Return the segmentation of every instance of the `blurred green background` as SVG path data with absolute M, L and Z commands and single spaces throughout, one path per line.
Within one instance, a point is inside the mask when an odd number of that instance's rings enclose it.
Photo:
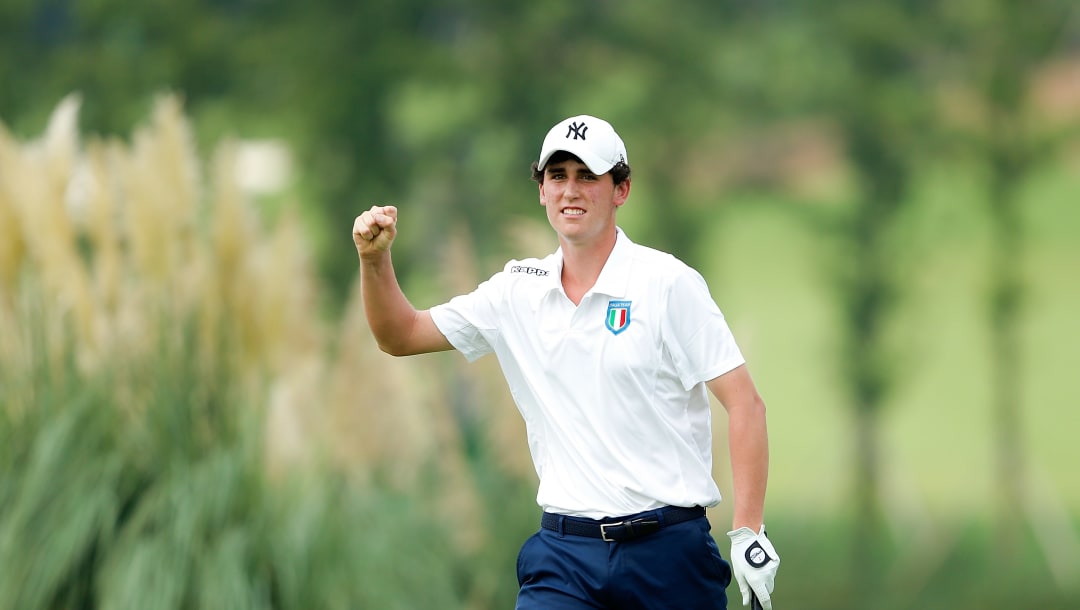
M 769 409 L 772 460 L 766 523 L 783 561 L 774 598 L 779 608 L 1080 608 L 1080 389 L 1073 376 L 1080 360 L 1080 11 L 1074 0 L 828 1 L 506 3 L 483 0 L 373 2 L 253 0 L 6 0 L 0 7 L 0 608 L 510 608 L 516 591 L 514 561 L 520 542 L 536 528 L 535 482 L 520 422 L 494 361 L 467 366 L 455 353 L 394 360 L 375 349 L 357 301 L 352 219 L 373 204 L 394 203 L 401 211 L 394 261 L 413 304 L 425 308 L 472 288 L 512 257 L 543 255 L 555 247 L 527 170 L 549 125 L 579 112 L 608 118 L 625 138 L 634 172 L 634 192 L 619 221 L 634 241 L 672 252 L 703 272 L 734 330 Z M 716 418 L 716 480 L 730 497 L 722 408 Z M 709 511 L 720 540 L 730 521 L 729 501 Z

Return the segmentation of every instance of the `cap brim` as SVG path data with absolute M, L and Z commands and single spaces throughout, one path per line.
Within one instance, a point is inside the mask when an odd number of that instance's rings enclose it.
M 606 162 L 595 155 L 589 150 L 575 149 L 576 147 L 561 145 L 545 149 L 537 164 L 538 170 L 544 170 L 550 158 L 556 153 L 561 151 L 569 153 L 580 159 L 589 169 L 593 174 L 600 175 L 607 173 L 614 167 L 614 163 Z

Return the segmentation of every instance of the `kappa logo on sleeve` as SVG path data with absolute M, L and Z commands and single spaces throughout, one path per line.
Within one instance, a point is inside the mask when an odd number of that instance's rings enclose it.
M 631 321 L 631 301 L 613 301 L 608 302 L 605 325 L 613 334 L 617 335 L 624 331 L 629 325 Z
M 524 266 L 512 266 L 509 271 L 514 274 L 519 273 L 530 275 L 539 276 L 541 277 L 549 275 L 549 271 L 541 268 Z

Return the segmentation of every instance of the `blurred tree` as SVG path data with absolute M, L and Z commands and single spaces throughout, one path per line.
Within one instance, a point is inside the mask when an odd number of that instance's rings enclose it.
M 167 89 L 181 92 L 205 142 L 222 134 L 288 137 L 297 148 L 305 199 L 317 202 L 312 211 L 321 230 L 323 268 L 338 301 L 343 299 L 356 268 L 347 242 L 340 237 L 356 212 L 377 202 L 407 202 L 411 217 L 425 220 L 404 233 L 397 260 L 403 276 L 432 256 L 451 222 L 466 222 L 482 257 L 505 249 L 501 229 L 512 216 L 538 217 L 527 167 L 546 128 L 568 114 L 593 113 L 613 121 L 628 141 L 642 184 L 634 205 L 650 221 L 649 243 L 690 259 L 718 193 L 698 189 L 687 176 L 710 165 L 717 139 L 744 132 L 779 108 L 795 108 L 804 73 L 777 68 L 776 57 L 802 28 L 798 15 L 775 3 L 681 2 L 678 19 L 657 20 L 650 2 L 508 5 L 487 0 L 452 0 L 355 3 L 339 0 L 294 3 L 277 0 L 198 0 L 182 3 L 100 0 L 93 2 L 12 0 L 0 8 L 0 79 L 0 115 L 19 132 L 36 132 L 54 102 L 73 90 L 83 92 L 82 122 L 89 131 L 122 135 L 147 112 L 153 95 Z
M 298 149 L 310 199 L 325 201 L 318 209 L 337 234 L 344 235 L 358 198 L 364 202 L 382 199 L 401 187 L 405 165 L 385 120 L 392 95 L 406 75 L 439 74 L 449 68 L 435 46 L 442 22 L 434 17 L 440 5 L 417 1 L 361 3 L 327 0 L 302 3 L 244 0 L 198 0 L 191 2 L 101 0 L 94 2 L 12 0 L 0 9 L 0 115 L 19 132 L 37 132 L 51 106 L 71 91 L 81 91 L 85 100 L 81 120 L 88 131 L 113 135 L 124 134 L 149 111 L 151 99 L 162 91 L 179 91 L 203 129 L 204 139 L 225 135 L 289 137 Z M 323 256 L 338 297 L 343 297 L 354 267 L 346 249 Z
M 113 0 L 85 3 L 62 0 L 39 2 L 16 0 L 6 4 L 0 20 L 0 44 L 5 60 L 0 63 L 0 70 L 7 85 L 0 90 L 0 111 L 9 122 L 25 131 L 35 131 L 56 102 L 71 91 L 82 91 L 86 100 L 82 119 L 89 129 L 113 134 L 125 132 L 148 112 L 150 98 L 158 92 L 175 89 L 200 102 L 224 98 L 236 89 L 232 76 L 238 72 L 233 42 L 245 34 L 245 22 L 229 10 L 229 3 L 211 2 L 174 3 L 155 1 L 140 3 Z
M 833 91 L 827 106 L 839 129 L 855 179 L 855 199 L 841 224 L 844 259 L 841 263 L 839 291 L 846 323 L 843 358 L 854 409 L 853 579 L 860 599 L 867 600 L 881 587 L 884 574 L 886 541 L 881 502 L 881 413 L 896 375 L 890 359 L 885 325 L 900 295 L 896 265 L 902 254 L 891 231 L 904 205 L 909 203 L 911 184 L 920 150 L 933 129 L 933 110 L 925 94 L 927 84 L 926 57 L 934 29 L 932 3 L 910 0 L 903 2 L 815 2 L 822 40 L 838 46 L 845 61 L 835 67 L 845 75 L 843 86 Z
M 1060 130 L 1036 132 L 1027 94 L 1032 73 L 1059 45 L 1073 3 L 1050 0 L 1035 3 L 1006 0 L 976 1 L 943 5 L 916 0 L 899 2 L 826 3 L 817 14 L 829 40 L 843 49 L 847 62 L 839 67 L 849 80 L 829 107 L 846 143 L 858 186 L 857 199 L 845 226 L 848 259 L 841 290 L 849 323 L 845 357 L 855 408 L 855 477 L 854 580 L 867 595 L 878 589 L 885 569 L 880 500 L 880 412 L 894 379 L 883 329 L 892 307 L 902 294 L 894 262 L 902 255 L 891 232 L 902 208 L 908 201 L 913 177 L 923 160 L 935 157 L 934 146 L 942 142 L 944 127 L 939 107 L 930 92 L 942 84 L 968 81 L 981 97 L 985 120 L 973 141 L 986 156 L 995 241 L 991 262 L 993 283 L 990 300 L 994 347 L 994 389 L 1000 487 L 1001 531 L 1015 533 L 1015 518 L 1022 513 L 1023 466 L 1022 427 L 1019 413 L 1021 356 L 1018 325 L 1021 296 L 1022 227 L 1016 196 L 1027 175 L 1056 142 L 1064 141 Z M 941 61 L 953 53 L 960 53 L 961 73 L 951 72 Z
M 955 79 L 974 93 L 976 120 L 961 124 L 965 139 L 985 161 L 988 173 L 988 199 L 994 243 L 988 262 L 991 284 L 988 297 L 992 343 L 992 409 L 995 432 L 997 507 L 1002 557 L 1011 557 L 1020 540 L 1016 521 L 1023 515 L 1027 475 L 1024 441 L 1023 392 L 1024 353 L 1020 327 L 1025 290 L 1022 270 L 1026 238 L 1020 205 L 1022 188 L 1032 172 L 1046 162 L 1074 132 L 1046 120 L 1033 105 L 1032 90 L 1034 76 L 1048 58 L 1063 51 L 1069 32 L 1067 28 L 1080 13 L 1075 3 L 1068 0 L 969 0 L 948 6 L 953 39 L 963 72 Z

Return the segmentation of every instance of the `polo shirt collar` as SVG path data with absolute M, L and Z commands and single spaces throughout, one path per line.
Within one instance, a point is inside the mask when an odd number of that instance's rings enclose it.
M 627 294 L 631 268 L 631 257 L 627 254 L 634 244 L 619 227 L 617 229 L 617 236 L 616 243 L 597 280 L 590 292 L 605 294 L 612 297 L 621 297 Z

